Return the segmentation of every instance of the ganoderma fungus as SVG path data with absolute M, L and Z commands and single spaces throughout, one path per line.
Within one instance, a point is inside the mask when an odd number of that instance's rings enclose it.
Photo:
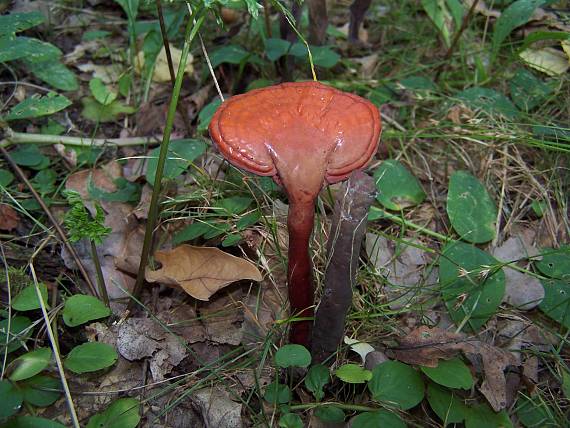
M 314 222 L 314 202 L 325 182 L 335 183 L 346 179 L 352 171 L 363 168 L 377 151 L 381 127 L 379 111 L 372 103 L 358 96 L 340 91 L 317 82 L 286 83 L 260 89 L 232 97 L 221 105 L 213 116 L 209 128 L 210 135 L 225 158 L 234 165 L 261 176 L 272 176 L 276 182 L 284 187 L 289 200 L 288 228 L 289 232 L 288 271 L 288 285 L 291 314 L 302 317 L 311 317 L 313 313 L 314 297 L 309 242 Z M 292 324 L 289 341 L 309 347 L 310 343 L 312 322 L 304 320 Z

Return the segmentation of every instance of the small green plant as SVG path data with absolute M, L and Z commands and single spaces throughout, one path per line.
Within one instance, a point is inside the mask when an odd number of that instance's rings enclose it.
M 99 258 L 97 252 L 96 245 L 100 245 L 105 237 L 113 230 L 104 225 L 104 215 L 103 210 L 99 204 L 95 204 L 96 215 L 93 218 L 84 205 L 81 196 L 78 192 L 71 190 L 66 190 L 65 195 L 70 205 L 70 208 L 65 217 L 64 222 L 69 232 L 69 238 L 71 242 L 77 242 L 83 239 L 88 239 L 91 249 L 91 255 L 97 271 L 97 280 L 100 294 L 108 307 L 109 300 Z
M 35 289 L 36 285 L 23 273 L 10 270 L 8 282 L 15 291 L 11 306 L 12 313 L 9 317 L 7 312 L 2 313 L 3 318 L 0 322 L 0 342 L 6 357 L 5 378 L 0 381 L 0 399 L 3 404 L 0 408 L 0 423 L 5 423 L 9 426 L 45 426 L 49 422 L 51 427 L 63 427 L 63 425 L 40 417 L 18 415 L 23 405 L 29 410 L 49 406 L 59 399 L 63 390 L 61 380 L 51 375 L 51 369 L 55 355 L 50 347 L 37 347 L 30 351 L 19 353 L 26 347 L 38 323 L 31 320 L 28 316 L 41 307 L 48 308 L 47 299 L 47 287 L 43 284 L 37 284 L 41 293 L 43 302 L 39 302 Z M 78 374 L 106 369 L 114 364 L 119 357 L 113 347 L 103 343 L 91 342 L 74 347 L 63 360 L 65 369 Z M 64 324 L 70 328 L 74 328 L 91 321 L 108 317 L 111 311 L 96 297 L 81 295 L 75 295 L 66 299 L 62 310 L 59 314 Z

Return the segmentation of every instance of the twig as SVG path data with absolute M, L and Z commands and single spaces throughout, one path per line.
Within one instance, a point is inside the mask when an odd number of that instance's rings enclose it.
M 35 190 L 30 182 L 19 167 L 13 160 L 7 151 L 0 145 L 0 151 L 19 178 L 29 189 L 32 194 L 41 207 L 56 230 L 66 248 L 74 260 L 80 272 L 87 284 L 92 295 L 97 296 L 97 293 L 93 284 L 86 270 L 73 247 L 68 240 L 65 233 L 41 197 Z
M 108 294 L 103 274 L 95 243 L 93 240 L 90 240 L 91 254 L 92 258 L 96 271 L 97 283 L 100 295 L 104 302 L 107 307 L 110 307 L 110 303 Z
M 312 352 L 313 360 L 317 363 L 322 363 L 335 353 L 344 336 L 345 319 L 352 300 L 352 287 L 356 279 L 357 267 L 362 240 L 366 231 L 368 211 L 375 198 L 376 188 L 374 179 L 361 171 L 357 171 L 351 174 L 336 202 L 328 247 L 328 251 L 323 294 L 315 316 L 312 341 Z
M 168 65 L 171 82 L 172 87 L 174 88 L 176 78 L 175 73 L 166 27 L 164 20 L 161 2 L 161 0 L 155 0 L 163 42 L 164 47 Z M 184 123 L 188 134 L 190 135 L 192 132 L 192 127 L 187 114 L 185 112 L 182 104 L 178 104 L 177 107 L 178 112 L 182 117 Z
M 146 268 L 153 245 L 153 237 L 157 220 L 159 216 L 159 199 L 162 179 L 168 151 L 169 144 L 182 83 L 187 58 L 190 50 L 190 46 L 205 18 L 204 10 L 197 11 L 198 17 L 194 24 L 192 15 L 189 19 L 185 33 L 185 40 L 178 69 L 175 83 L 169 105 L 165 127 L 160 149 L 149 210 L 140 262 L 137 274 L 136 282 L 132 294 L 133 298 L 129 301 L 128 310 L 129 312 L 133 310 L 137 299 L 139 299 L 144 281 Z
M 156 137 L 143 137 L 100 139 L 96 139 L 84 137 L 57 136 L 53 135 L 23 133 L 13 132 L 10 128 L 6 128 L 4 137 L 5 139 L 0 141 L 0 147 L 7 147 L 13 144 L 60 144 L 74 146 L 85 147 L 111 145 L 123 146 L 154 145 L 159 144 L 160 140 Z
M 4 251 L 4 247 L 0 240 L 0 250 L 2 257 L 6 278 L 7 293 L 8 305 L 7 310 L 8 314 L 6 330 L 6 340 L 4 344 L 4 350 L 3 357 L 2 366 L 0 374 L 0 381 L 4 380 L 3 379 L 7 362 L 8 346 L 10 341 L 11 329 L 12 314 L 11 291 L 11 285 L 9 269 Z
M 446 53 L 440 65 L 436 68 L 436 72 L 434 77 L 434 81 L 437 82 L 439 78 L 441 73 L 448 63 L 448 62 L 452 55 L 461 36 L 467 27 L 476 9 L 476 7 L 480 0 L 474 0 L 467 14 L 463 19 L 462 24 L 460 28 L 455 34 L 451 44 Z
M 36 292 L 41 309 L 46 329 L 54 354 L 60 377 L 65 394 L 69 409 L 74 428 L 80 428 L 78 419 L 64 371 L 62 362 L 53 332 L 42 296 L 39 287 L 37 278 L 32 259 L 30 262 L 30 269 L 34 282 Z

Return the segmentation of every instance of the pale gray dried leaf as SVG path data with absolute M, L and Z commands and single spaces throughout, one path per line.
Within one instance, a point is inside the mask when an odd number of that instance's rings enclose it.
M 544 289 L 539 280 L 532 276 L 520 272 L 510 268 L 505 267 L 504 270 L 506 282 L 505 294 L 503 301 L 515 307 L 520 310 L 528 311 L 538 306 L 541 302 L 545 294 Z
M 203 418 L 206 428 L 242 428 L 244 425 L 241 417 L 242 405 L 231 400 L 224 391 L 218 388 L 204 388 L 192 394 L 191 399 L 199 408 Z

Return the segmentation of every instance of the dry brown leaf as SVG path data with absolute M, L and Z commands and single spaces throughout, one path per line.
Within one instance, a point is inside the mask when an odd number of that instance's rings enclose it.
M 16 228 L 20 221 L 19 217 L 17 213 L 11 206 L 4 204 L 0 204 L 0 230 L 10 231 Z
M 145 277 L 150 282 L 159 282 L 165 285 L 181 286 L 188 294 L 197 299 L 207 301 L 216 292 L 233 282 L 245 279 L 261 281 L 262 275 L 255 265 L 248 261 L 231 255 L 216 248 L 208 247 L 199 247 L 187 245 L 182 245 L 171 250 L 155 252 L 155 257 L 162 265 L 161 269 L 154 271 L 147 269 Z
M 508 366 L 518 365 L 516 358 L 511 353 L 476 339 L 470 339 L 465 334 L 449 332 L 441 329 L 421 326 L 404 337 L 398 339 L 400 347 L 391 349 L 396 359 L 411 364 L 421 365 L 429 367 L 436 367 L 439 359 L 450 359 L 461 351 L 468 356 L 481 358 L 485 379 L 479 389 L 496 412 L 506 408 L 507 400 L 506 381 L 504 371 Z

